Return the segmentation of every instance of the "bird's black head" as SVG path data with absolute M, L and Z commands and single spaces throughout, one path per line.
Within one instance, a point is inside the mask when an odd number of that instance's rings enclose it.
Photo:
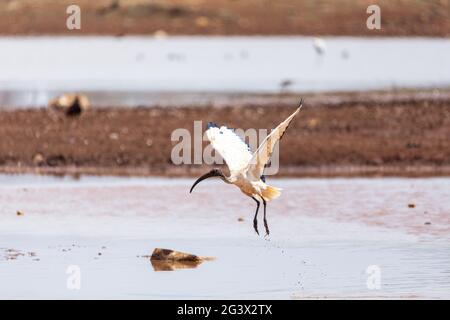
M 225 177 L 221 170 L 217 169 L 212 169 L 211 171 L 203 175 L 196 180 L 192 186 L 190 190 L 190 192 L 191 194 L 193 190 L 196 185 L 202 181 L 211 177 L 220 177 L 223 179 L 225 179 Z

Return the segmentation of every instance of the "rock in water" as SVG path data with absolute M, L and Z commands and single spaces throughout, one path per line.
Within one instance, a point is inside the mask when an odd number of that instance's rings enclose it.
M 169 249 L 155 248 L 150 258 L 151 263 L 155 271 L 173 271 L 179 269 L 184 269 L 195 268 L 203 262 L 209 260 L 214 259 L 210 257 L 200 257 L 196 255 L 191 254 L 177 251 Z
M 152 254 L 150 259 L 152 260 L 167 261 L 186 261 L 197 262 L 202 261 L 204 260 L 200 257 L 192 254 L 186 253 L 181 252 L 169 249 L 155 248 Z

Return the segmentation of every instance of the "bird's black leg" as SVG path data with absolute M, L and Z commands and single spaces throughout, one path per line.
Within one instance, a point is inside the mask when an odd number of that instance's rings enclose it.
M 256 198 L 252 197 L 253 200 L 254 198 L 255 202 L 256 200 L 257 206 L 253 222 L 254 229 L 259 236 L 259 233 L 257 223 L 257 217 L 260 204 L 260 203 Z
M 266 218 L 266 202 L 263 197 L 264 213 L 264 224 L 266 231 L 266 236 L 268 236 L 270 232 L 269 231 L 269 230 Z

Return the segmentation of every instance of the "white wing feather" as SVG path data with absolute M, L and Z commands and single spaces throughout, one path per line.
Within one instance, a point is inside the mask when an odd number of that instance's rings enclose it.
M 210 142 L 212 146 L 222 157 L 226 162 L 229 168 L 230 172 L 234 171 L 238 171 L 246 167 L 252 157 L 248 145 L 233 131 L 224 126 L 220 127 L 213 127 L 209 128 L 206 132 L 207 137 Z
M 301 109 L 302 105 L 300 105 L 298 109 L 285 120 L 274 129 L 266 138 L 261 144 L 253 155 L 248 168 L 247 172 L 251 174 L 255 179 L 259 179 L 259 178 L 263 173 L 265 166 L 269 161 L 272 155 L 274 148 L 276 144 L 281 138 L 285 132 L 292 120 L 295 116 Z

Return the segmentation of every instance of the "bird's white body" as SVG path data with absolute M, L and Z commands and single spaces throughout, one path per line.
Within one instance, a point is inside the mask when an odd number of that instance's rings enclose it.
M 230 176 L 229 181 L 232 185 L 233 184 L 238 187 L 241 191 L 243 193 L 250 197 L 254 197 L 260 201 L 266 200 L 267 202 L 276 198 L 281 195 L 281 189 L 271 186 L 267 184 L 259 178 L 260 179 L 249 178 L 245 172 L 243 173 L 239 173 L 235 175 Z

